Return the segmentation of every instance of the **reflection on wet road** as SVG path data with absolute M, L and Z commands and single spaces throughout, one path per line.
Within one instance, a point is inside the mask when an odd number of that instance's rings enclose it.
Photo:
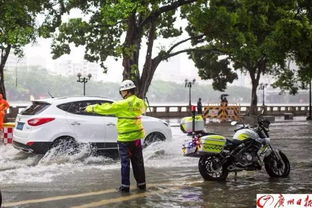
M 133 185 L 129 194 L 124 195 L 116 192 L 115 188 L 119 186 L 120 180 L 119 170 L 120 162 L 107 158 L 90 156 L 86 150 L 77 155 L 62 155 L 54 158 L 52 154 L 43 156 L 20 153 L 8 145 L 0 147 L 0 184 L 4 200 L 4 207 L 59 207 L 172 207 L 255 207 L 256 193 L 287 193 L 298 194 L 311 193 L 312 187 L 312 159 L 311 155 L 312 149 L 312 122 L 303 121 L 277 122 L 271 125 L 271 140 L 274 146 L 279 147 L 288 157 L 291 163 L 291 172 L 289 178 L 277 179 L 271 179 L 264 170 L 256 172 L 239 172 L 237 178 L 231 173 L 226 182 L 219 182 L 203 181 L 197 167 L 198 159 L 182 157 L 181 146 L 186 136 L 176 127 L 172 127 L 174 140 L 163 143 L 153 144 L 144 150 L 144 154 L 148 187 L 148 192 L 141 192 Z M 209 130 L 230 137 L 233 133 L 233 127 L 223 124 L 217 125 L 208 125 Z M 131 183 L 135 185 L 133 177 Z

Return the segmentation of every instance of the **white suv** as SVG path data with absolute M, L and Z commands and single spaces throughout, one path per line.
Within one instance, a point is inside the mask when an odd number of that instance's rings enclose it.
M 99 97 L 69 97 L 65 98 L 52 98 L 34 101 L 33 100 L 32 105 L 27 108 L 17 116 L 15 126 L 13 133 L 13 146 L 17 149 L 31 153 L 43 154 L 48 151 L 51 147 L 70 141 L 77 144 L 84 143 L 90 144 L 98 150 L 111 151 L 117 150 L 117 132 L 116 128 L 117 118 L 112 115 L 106 116 L 85 112 L 84 109 L 87 105 L 106 103 L 112 103 L 112 100 Z M 145 145 L 155 141 L 172 139 L 172 135 L 171 130 L 167 123 L 159 119 L 142 115 L 142 121 L 146 136 L 143 141 Z

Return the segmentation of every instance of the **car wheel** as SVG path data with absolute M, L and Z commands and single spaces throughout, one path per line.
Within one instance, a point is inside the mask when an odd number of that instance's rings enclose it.
M 152 143 L 160 141 L 165 141 L 166 139 L 166 138 L 162 133 L 158 132 L 153 132 L 151 133 L 147 136 L 146 137 L 144 140 L 144 144 L 143 142 L 144 147 L 146 147 Z
M 78 149 L 78 145 L 74 138 L 67 136 L 69 137 L 61 137 L 55 140 L 51 146 L 51 150 L 52 148 L 58 153 L 63 153 L 74 154 L 77 150 Z

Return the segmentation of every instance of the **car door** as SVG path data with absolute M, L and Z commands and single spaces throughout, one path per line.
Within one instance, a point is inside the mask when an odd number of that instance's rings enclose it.
M 112 139 L 108 134 L 110 128 L 116 128 L 116 123 L 112 123 L 114 122 L 107 118 L 112 116 L 105 116 L 93 113 L 88 113 L 84 111 L 86 106 L 104 102 L 106 101 L 94 100 L 88 101 L 82 101 L 72 102 L 67 110 L 69 114 L 67 118 L 70 125 L 73 131 L 76 136 L 76 140 L 80 142 L 101 143 L 112 142 L 112 141 L 116 142 L 117 141 Z
M 117 140 L 117 127 L 116 129 L 117 121 L 117 117 L 116 117 L 112 115 L 108 115 L 110 116 L 106 116 L 106 137 L 108 141 L 112 141 L 116 142 Z

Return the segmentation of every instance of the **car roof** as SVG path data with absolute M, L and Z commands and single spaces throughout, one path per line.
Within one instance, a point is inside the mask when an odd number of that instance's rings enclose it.
M 78 101 L 95 100 L 102 100 L 114 102 L 114 100 L 107 98 L 103 97 L 89 96 L 79 96 L 75 97 L 58 97 L 52 98 L 40 99 L 32 101 L 33 102 L 43 102 L 51 104 L 60 104 L 65 103 Z

